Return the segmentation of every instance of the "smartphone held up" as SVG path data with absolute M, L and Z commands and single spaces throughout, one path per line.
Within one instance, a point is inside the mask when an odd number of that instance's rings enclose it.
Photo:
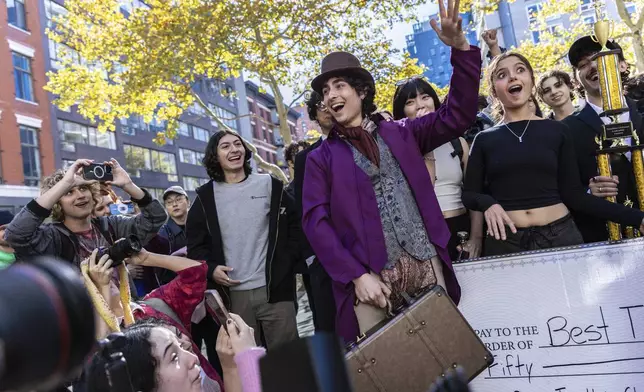
M 217 320 L 221 326 L 224 326 L 224 330 L 228 333 L 225 327 L 228 319 L 231 319 L 228 311 L 218 291 L 216 290 L 207 290 L 205 293 L 205 298 L 206 304 L 210 309 L 217 319 Z M 235 322 L 235 327 L 239 333 L 239 328 Z

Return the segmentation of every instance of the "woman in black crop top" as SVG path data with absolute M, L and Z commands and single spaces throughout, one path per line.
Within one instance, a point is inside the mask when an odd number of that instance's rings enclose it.
M 584 241 L 569 212 L 569 208 L 607 220 L 643 229 L 644 213 L 588 194 L 582 185 L 573 146 L 564 133 L 565 125 L 556 121 L 540 119 L 529 109 L 529 102 L 535 83 L 533 70 L 525 57 L 516 53 L 503 53 L 490 64 L 488 79 L 492 96 L 503 105 L 504 118 L 499 124 L 478 134 L 472 146 L 462 199 L 468 209 L 484 212 L 489 233 L 484 246 L 486 256 L 513 253 L 522 251 L 580 244 Z

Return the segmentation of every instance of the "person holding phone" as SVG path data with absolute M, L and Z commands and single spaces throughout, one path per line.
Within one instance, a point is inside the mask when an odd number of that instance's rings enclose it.
M 91 159 L 78 159 L 65 171 L 60 169 L 44 179 L 41 184 L 41 195 L 23 208 L 5 229 L 5 240 L 14 250 L 18 260 L 40 255 L 51 255 L 68 261 L 78 266 L 82 260 L 88 257 L 94 248 L 107 247 L 118 239 L 135 235 L 144 246 L 154 236 L 167 219 L 166 211 L 159 202 L 153 199 L 147 191 L 137 186 L 123 167 L 114 159 L 103 163 L 111 168 L 112 179 L 104 184 L 121 188 L 141 207 L 141 213 L 135 217 L 115 216 L 108 216 L 93 218 L 94 207 L 102 201 L 99 182 L 95 180 L 88 180 L 83 175 L 83 169 L 93 164 Z M 51 215 L 52 223 L 42 224 Z
M 190 341 L 182 346 L 184 351 L 189 351 L 192 355 L 177 351 L 178 363 L 191 368 L 196 366 L 202 368 L 209 379 L 217 383 L 219 391 L 224 385 L 219 374 L 202 354 L 199 348 L 191 338 L 191 320 L 198 305 L 203 301 L 206 288 L 206 276 L 208 268 L 206 263 L 182 257 L 163 255 L 149 252 L 143 249 L 125 261 L 129 264 L 153 268 L 166 268 L 176 273 L 176 278 L 148 294 L 140 301 L 130 303 L 135 322 L 150 319 L 159 319 L 175 328 L 179 333 L 172 337 L 165 332 L 166 340 L 181 340 L 183 336 Z M 88 263 L 88 276 L 109 306 L 111 312 L 118 320 L 123 314 L 123 309 L 119 294 L 111 278 L 114 274 L 113 262 L 107 254 L 97 260 L 98 251 L 94 251 L 85 262 Z M 234 387 L 237 376 L 236 369 L 222 361 L 222 374 L 226 380 L 226 391 L 242 391 Z M 97 315 L 97 324 L 100 331 L 99 338 L 106 337 L 110 330 L 103 318 Z M 158 335 L 154 332 L 146 338 L 153 344 L 158 341 Z M 161 388 L 157 390 L 177 391 L 190 390 L 192 389 L 167 389 Z M 180 385 L 185 386 L 185 380 L 174 380 Z M 196 371 L 187 373 L 193 376 L 192 380 L 196 379 Z M 168 382 L 167 388 L 176 384 Z M 128 336 L 128 329 L 121 331 Z M 97 387 L 97 389 L 88 389 L 99 391 L 104 390 Z M 230 378 L 232 388 L 227 384 Z M 181 371 L 180 378 L 186 375 Z M 135 374 L 131 367 L 130 374 Z M 135 386 L 135 390 L 141 390 Z

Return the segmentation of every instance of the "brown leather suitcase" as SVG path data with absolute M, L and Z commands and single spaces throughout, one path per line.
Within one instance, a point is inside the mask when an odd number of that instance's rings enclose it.
M 426 392 L 437 378 L 449 370 L 460 366 L 470 381 L 493 363 L 493 356 L 486 348 L 446 293 L 440 286 L 436 286 L 427 292 L 413 299 L 407 299 L 411 303 L 392 319 L 381 322 L 359 338 L 357 342 L 348 347 L 346 358 L 348 372 L 355 392 Z

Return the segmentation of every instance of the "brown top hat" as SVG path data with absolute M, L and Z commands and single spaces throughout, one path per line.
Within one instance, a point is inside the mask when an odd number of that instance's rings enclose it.
M 330 78 L 345 75 L 354 75 L 362 78 L 375 85 L 375 82 L 373 77 L 366 69 L 362 68 L 360 62 L 354 55 L 347 52 L 332 52 L 323 58 L 321 65 L 321 71 L 319 75 L 312 80 L 311 85 L 313 90 L 322 95 L 322 90 L 324 83 Z

